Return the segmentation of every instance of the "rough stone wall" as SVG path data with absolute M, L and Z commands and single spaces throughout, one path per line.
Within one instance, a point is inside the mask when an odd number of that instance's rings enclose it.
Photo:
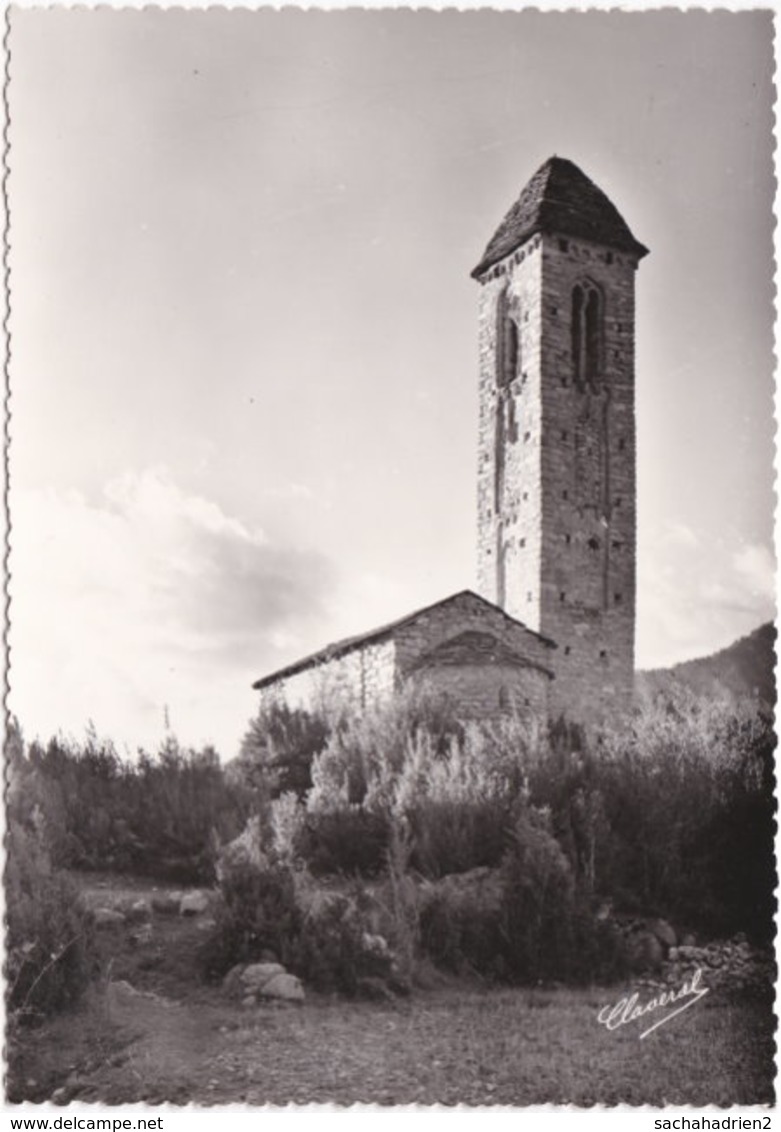
M 585 721 L 611 714 L 631 703 L 634 661 L 636 503 L 634 397 L 634 257 L 579 240 L 537 235 L 489 271 L 480 292 L 480 402 L 478 492 L 478 584 L 480 593 L 559 645 L 553 661 L 557 678 L 549 692 L 549 711 Z M 601 294 L 603 335 L 599 345 L 599 381 L 576 382 L 572 337 L 572 294 L 577 283 L 586 283 Z M 507 349 L 506 319 L 513 319 L 518 329 L 518 349 Z
M 394 640 L 390 638 L 377 642 L 371 642 L 342 656 L 276 681 L 261 690 L 261 706 L 284 702 L 290 707 L 316 712 L 328 703 L 343 702 L 358 708 L 385 701 L 392 696 L 395 689 L 396 662 Z
M 506 665 L 465 665 L 422 668 L 413 677 L 416 683 L 430 690 L 435 694 L 444 694 L 455 703 L 462 718 L 479 719 L 494 719 L 503 714 L 513 714 L 541 722 L 546 718 L 548 688 L 550 677 L 538 669 L 517 667 Z
M 546 236 L 543 241 L 542 421 L 542 538 L 541 631 L 557 641 L 556 674 L 550 709 L 584 720 L 599 719 L 629 708 L 633 693 L 636 584 L 636 465 L 634 363 L 634 293 L 636 258 L 585 242 Z M 592 384 L 575 382 L 572 348 L 572 291 L 584 279 L 596 285 L 604 303 L 599 380 Z
M 396 655 L 399 677 L 404 679 L 415 666 L 422 655 L 459 633 L 474 631 L 490 633 L 524 659 L 552 670 L 555 651 L 521 626 L 515 624 L 475 595 L 466 593 L 421 613 L 411 622 L 399 628 L 395 633 Z
M 492 269 L 491 277 L 481 288 L 479 326 L 478 554 L 478 591 L 534 630 L 540 631 L 540 579 L 542 546 L 540 454 L 541 416 L 541 315 L 542 269 L 541 238 L 536 236 L 510 258 Z M 515 323 L 519 347 L 509 359 L 503 346 L 501 325 L 504 317 Z

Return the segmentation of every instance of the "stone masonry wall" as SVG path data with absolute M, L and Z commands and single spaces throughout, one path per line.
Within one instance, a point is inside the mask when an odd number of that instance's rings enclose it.
M 521 625 L 516 625 L 498 610 L 491 607 L 475 595 L 464 593 L 449 601 L 421 613 L 414 620 L 398 629 L 395 636 L 398 671 L 401 679 L 407 675 L 422 655 L 457 634 L 467 631 L 477 631 L 489 633 L 523 658 L 552 670 L 555 651 L 533 634 L 528 632 Z
M 542 544 L 542 489 L 540 473 L 541 397 L 540 383 L 542 259 L 540 237 L 535 237 L 509 259 L 492 269 L 492 278 L 481 287 L 479 329 L 478 550 L 478 591 L 533 630 L 541 630 L 540 587 Z M 507 358 L 500 342 L 502 305 L 505 316 L 516 322 L 518 345 L 514 358 Z
M 558 644 L 554 662 L 557 679 L 550 689 L 550 712 L 585 721 L 607 716 L 631 703 L 634 662 L 636 508 L 634 394 L 634 257 L 583 241 L 538 234 L 487 273 L 480 295 L 480 402 L 478 488 L 478 588 L 483 595 Z M 597 288 L 603 303 L 600 379 L 593 387 L 576 385 L 572 343 L 572 293 L 578 282 Z M 507 335 L 507 319 L 517 327 L 517 348 Z
M 455 703 L 462 718 L 479 719 L 494 719 L 504 713 L 513 713 L 542 722 L 546 718 L 548 687 L 551 682 L 549 676 L 535 668 L 518 668 L 507 665 L 460 665 L 424 668 L 414 675 L 415 682 L 437 694 L 444 694 Z
M 425 682 L 456 697 L 467 716 L 495 716 L 514 707 L 545 715 L 550 676 L 535 665 L 551 670 L 553 649 L 474 595 L 466 593 L 423 612 L 394 631 L 393 637 L 364 644 L 339 657 L 275 681 L 260 691 L 261 706 L 285 702 L 289 707 L 317 711 L 326 703 L 345 702 L 358 709 L 388 701 L 404 681 Z M 490 634 L 532 667 L 469 663 L 420 666 L 421 657 L 457 635 L 472 631 Z
M 556 678 L 551 710 L 585 720 L 606 717 L 631 706 L 634 676 L 636 512 L 634 349 L 634 290 L 636 258 L 585 242 L 546 236 L 543 242 L 543 302 L 545 306 L 542 346 L 542 570 L 541 631 L 557 641 Z M 571 341 L 572 289 L 584 279 L 597 285 L 604 303 L 601 380 L 594 388 L 576 388 Z
M 395 644 L 392 638 L 377 642 L 371 642 L 342 656 L 283 678 L 261 690 L 261 705 L 266 706 L 273 702 L 286 703 L 292 708 L 297 707 L 317 712 L 325 703 L 344 702 L 358 708 L 388 700 L 394 692 L 396 671 Z

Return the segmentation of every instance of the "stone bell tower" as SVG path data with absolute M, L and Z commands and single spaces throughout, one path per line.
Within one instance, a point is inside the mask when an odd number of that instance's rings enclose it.
M 630 705 L 633 693 L 636 571 L 636 490 L 634 336 L 634 277 L 639 260 L 647 253 L 604 193 L 571 162 L 554 156 L 535 173 L 497 230 L 472 276 L 481 283 L 479 327 L 480 391 L 478 494 L 478 589 L 482 595 L 557 644 L 548 714 L 583 721 L 605 717 Z

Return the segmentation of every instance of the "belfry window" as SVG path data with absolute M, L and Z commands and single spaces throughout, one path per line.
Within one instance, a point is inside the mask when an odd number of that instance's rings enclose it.
M 516 376 L 519 370 L 519 335 L 517 322 L 510 312 L 507 290 L 501 292 L 497 304 L 496 351 L 496 382 L 499 387 L 507 386 Z
M 572 298 L 572 313 L 571 336 L 572 356 L 576 385 L 581 391 L 587 386 L 596 392 L 602 379 L 603 335 L 603 299 L 600 291 L 591 281 L 585 281 L 573 287 Z

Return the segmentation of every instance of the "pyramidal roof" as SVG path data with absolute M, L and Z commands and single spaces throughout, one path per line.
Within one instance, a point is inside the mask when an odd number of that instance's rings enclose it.
M 572 162 L 554 155 L 541 166 L 527 184 L 490 241 L 480 262 L 471 274 L 477 279 L 489 268 L 512 252 L 535 233 L 548 232 L 587 240 L 642 257 L 649 252 L 647 248 L 636 240 L 618 211 L 605 194 Z

